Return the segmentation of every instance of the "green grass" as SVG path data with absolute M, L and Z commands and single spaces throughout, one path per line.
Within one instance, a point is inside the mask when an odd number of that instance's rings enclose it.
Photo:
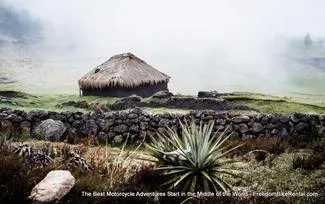
M 227 100 L 233 105 L 237 105 L 248 106 L 257 109 L 261 112 L 268 113 L 280 113 L 287 115 L 297 112 L 306 113 L 325 114 L 325 95 L 307 95 L 297 94 L 289 96 L 274 96 L 258 93 L 238 92 L 234 92 L 234 95 L 230 96 L 225 96 L 215 99 L 218 100 Z M 90 104 L 96 104 L 105 105 L 114 103 L 118 98 L 87 96 L 79 97 L 79 95 L 67 95 L 61 94 L 49 95 L 51 94 L 37 96 L 37 97 L 26 94 L 20 93 L 23 97 L 12 98 L 11 100 L 19 105 L 11 105 L 0 103 L 0 106 L 11 107 L 9 108 L 28 111 L 33 110 L 64 111 L 90 111 L 93 109 L 85 109 L 67 106 L 61 106 L 62 103 L 70 101 L 86 101 Z M 146 108 L 144 109 L 153 114 L 165 113 L 186 114 L 191 110 L 160 108 Z M 254 114 L 257 112 L 251 111 L 245 111 L 231 110 L 230 113 L 235 115 L 242 114 Z M 155 101 L 159 99 L 150 98 L 142 100 L 146 102 Z
M 113 98 L 103 97 L 90 96 L 86 96 L 80 97 L 77 95 L 41 95 L 36 97 L 18 98 L 13 98 L 11 99 L 12 101 L 17 103 L 19 105 L 11 105 L 5 104 L 5 106 L 15 109 L 26 110 L 26 111 L 35 110 L 61 111 L 88 111 L 90 110 L 85 109 L 67 106 L 61 106 L 62 103 L 70 101 L 86 101 L 90 104 L 94 104 L 98 103 L 102 105 L 111 104 L 117 99 Z
M 305 113 L 320 114 L 325 114 L 325 107 L 322 106 L 312 105 L 300 103 L 281 101 L 266 100 L 262 100 L 258 99 L 259 100 L 245 99 L 239 99 L 241 100 L 236 100 L 232 101 L 233 106 L 234 105 L 244 105 L 258 109 L 260 112 L 267 113 L 281 113 L 285 115 L 288 115 L 297 112 Z
M 228 100 L 234 105 L 243 105 L 258 109 L 260 112 L 267 113 L 281 113 L 287 115 L 291 114 L 295 112 L 308 113 L 321 114 L 325 114 L 325 97 L 319 96 L 309 97 L 308 101 L 301 97 L 297 95 L 294 97 L 289 97 L 273 96 L 262 94 L 255 93 L 235 92 L 235 95 L 231 96 L 225 96 L 221 98 Z
M 182 109 L 176 109 L 160 108 L 144 108 L 144 110 L 150 113 L 155 114 L 161 114 L 165 113 L 176 114 L 186 114 L 190 112 L 190 110 Z
M 223 96 L 219 98 L 225 99 L 229 101 L 244 100 L 262 100 L 279 101 L 283 101 L 289 99 L 286 97 L 275 96 L 258 93 L 240 92 L 233 92 L 234 95 L 227 96 Z

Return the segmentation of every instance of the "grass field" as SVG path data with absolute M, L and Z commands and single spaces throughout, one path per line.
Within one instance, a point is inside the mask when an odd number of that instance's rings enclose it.
M 220 99 L 229 101 L 232 105 L 243 105 L 251 107 L 265 113 L 281 113 L 287 115 L 296 112 L 320 114 L 325 114 L 325 96 L 319 95 L 296 95 L 287 97 L 267 95 L 256 93 L 234 92 L 234 95 L 228 96 L 224 96 L 215 100 L 220 100 Z M 108 105 L 113 103 L 118 99 L 116 98 L 88 96 L 79 97 L 78 95 L 44 95 L 34 96 L 27 94 L 21 93 L 20 97 L 15 97 L 11 98 L 12 102 L 18 103 L 15 105 L 0 103 L 0 106 L 11 107 L 9 108 L 24 110 L 28 111 L 33 110 L 63 111 L 89 111 L 94 110 L 91 108 L 85 109 L 68 106 L 62 106 L 62 103 L 72 101 L 78 102 L 79 101 L 85 101 L 91 106 L 96 104 L 103 105 Z M 156 113 L 177 113 L 181 114 L 188 113 L 190 110 L 160 108 L 146 108 L 149 112 Z M 249 114 L 252 112 L 242 111 L 230 111 L 236 114 Z M 155 100 L 157 99 L 147 98 L 143 100 L 147 102 L 151 100 Z

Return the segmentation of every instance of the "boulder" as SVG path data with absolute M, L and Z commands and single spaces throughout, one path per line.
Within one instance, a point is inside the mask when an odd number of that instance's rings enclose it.
M 50 202 L 59 200 L 68 193 L 75 184 L 75 179 L 69 171 L 65 170 L 55 170 L 49 172 L 46 177 L 33 188 L 30 195 L 28 199 L 38 202 Z
M 38 135 L 46 136 L 45 137 L 46 140 L 54 141 L 58 141 L 60 140 L 60 136 L 61 138 L 67 130 L 67 129 L 62 121 L 57 120 L 47 119 L 39 124 L 36 128 L 34 132 Z

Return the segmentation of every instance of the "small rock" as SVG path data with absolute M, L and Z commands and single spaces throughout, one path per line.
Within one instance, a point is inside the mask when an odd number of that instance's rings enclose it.
M 266 125 L 268 123 L 269 119 L 269 117 L 267 116 L 265 116 L 261 119 L 261 123 L 264 125 Z
M 99 131 L 98 137 L 98 141 L 102 143 L 104 143 L 108 142 L 109 138 L 108 134 L 105 132 L 101 131 L 100 133 Z
M 116 135 L 113 140 L 113 144 L 118 145 L 123 143 L 123 136 L 121 135 Z
M 132 125 L 129 129 L 129 131 L 134 132 L 139 132 L 139 126 L 137 125 Z
M 114 131 L 118 133 L 124 133 L 128 131 L 128 126 L 124 125 L 125 124 L 121 124 L 119 125 L 115 127 L 114 126 Z
M 89 136 L 91 134 L 97 134 L 98 128 L 97 124 L 96 124 L 95 120 L 91 119 L 90 120 L 86 120 L 85 124 L 81 127 L 81 133 L 84 135 Z
M 303 131 L 304 130 L 310 126 L 306 123 L 304 122 L 299 122 L 295 127 L 295 129 L 299 132 Z
M 275 135 L 276 134 L 279 132 L 278 129 L 273 129 L 271 132 L 271 134 Z
M 232 118 L 232 121 L 235 123 L 240 123 L 247 122 L 251 119 L 250 118 L 249 116 L 236 116 Z
M 242 123 L 241 125 L 240 123 L 238 128 L 241 133 L 245 133 L 249 131 L 249 129 L 247 125 Z
M 278 134 L 279 137 L 282 138 L 288 138 L 289 134 L 286 128 L 281 128 L 281 129 Z
M 320 120 L 325 122 L 325 115 L 320 115 L 319 117 L 319 121 Z
M 147 122 L 140 122 L 140 129 L 142 130 L 146 130 L 148 127 L 149 126 Z
M 290 116 L 290 120 L 295 123 L 298 123 L 303 116 L 303 114 L 299 113 L 295 113 Z
M 31 127 L 31 123 L 28 121 L 24 121 L 20 123 L 20 128 L 30 128 Z
M 223 131 L 225 128 L 225 126 L 221 125 L 215 125 L 214 127 L 214 131 L 215 130 Z
M 260 123 L 255 122 L 253 125 L 252 130 L 252 131 L 256 133 L 260 133 L 264 128 L 264 126 Z
M 225 120 L 227 119 L 217 119 L 216 122 L 216 124 L 221 125 L 225 125 L 227 121 Z
M 97 123 L 99 127 L 103 130 L 107 131 L 109 128 L 110 127 L 113 125 L 114 125 L 114 120 L 112 119 L 99 119 Z
M 289 122 L 289 118 L 284 116 L 281 116 L 279 119 L 281 123 L 288 123 Z
M 169 123 L 168 119 L 163 118 L 159 121 L 158 126 L 160 127 L 164 127 L 168 125 Z

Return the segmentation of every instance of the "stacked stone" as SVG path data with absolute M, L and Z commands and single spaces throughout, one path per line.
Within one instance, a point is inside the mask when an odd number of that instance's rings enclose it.
M 62 122 L 66 128 L 66 131 L 60 139 L 66 139 L 72 142 L 78 142 L 82 138 L 93 136 L 103 143 L 120 144 L 124 142 L 128 138 L 128 142 L 135 143 L 150 139 L 149 135 L 155 136 L 159 131 L 163 131 L 166 126 L 180 130 L 178 120 L 193 119 L 198 123 L 201 121 L 206 122 L 211 120 L 215 120 L 215 125 L 214 130 L 225 131 L 228 133 L 233 132 L 232 137 L 242 139 L 274 136 L 280 138 L 297 138 L 297 139 L 320 136 L 325 134 L 325 115 L 306 114 L 296 113 L 289 116 L 278 114 L 235 115 L 234 117 L 227 112 L 209 111 L 191 111 L 188 115 L 164 114 L 151 115 L 139 108 L 128 111 L 97 113 L 69 112 L 65 112 L 31 111 L 27 113 L 23 111 L 0 108 L 0 128 L 2 129 L 11 125 L 20 131 L 24 129 L 32 135 L 34 135 L 36 128 L 43 122 L 48 119 Z

